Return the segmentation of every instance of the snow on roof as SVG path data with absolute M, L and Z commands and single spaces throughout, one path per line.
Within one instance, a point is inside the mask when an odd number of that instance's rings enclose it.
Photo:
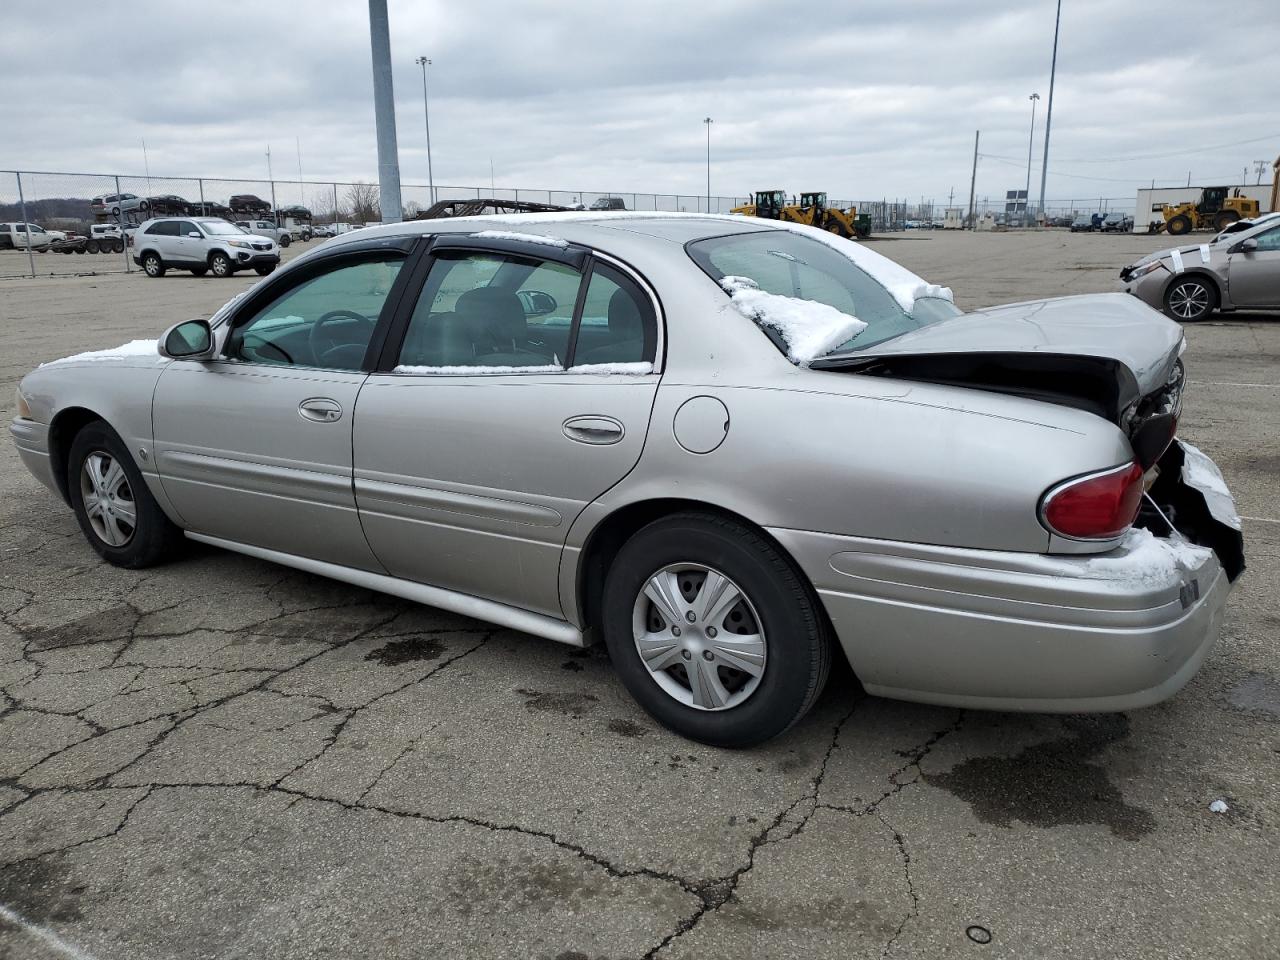
M 799 365 L 805 365 L 847 341 L 867 327 L 866 323 L 823 303 L 764 292 L 752 279 L 738 276 L 724 276 L 719 283 L 730 296 L 733 306 L 744 316 L 760 324 L 775 329 L 783 337 L 789 358 Z
M 553 237 L 540 234 L 492 230 L 485 230 L 474 235 L 480 238 L 522 241 L 564 248 L 568 246 L 568 241 L 561 238 Z
M 141 339 L 131 341 L 115 348 L 85 352 L 43 363 L 39 366 L 73 362 L 87 362 L 122 359 L 132 357 L 149 356 L 162 363 L 166 360 L 158 353 L 158 341 L 153 339 L 146 340 Z

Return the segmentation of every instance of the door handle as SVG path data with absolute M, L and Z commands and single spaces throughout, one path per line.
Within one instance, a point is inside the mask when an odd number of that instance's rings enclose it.
M 563 431 L 566 437 L 574 441 L 594 445 L 608 445 L 616 443 L 623 439 L 625 431 L 622 423 L 610 417 L 596 416 L 578 416 L 566 420 L 563 425 Z
M 299 415 L 306 420 L 323 423 L 334 422 L 340 419 L 342 415 L 342 408 L 336 401 L 326 398 L 311 398 L 300 402 L 298 409 Z

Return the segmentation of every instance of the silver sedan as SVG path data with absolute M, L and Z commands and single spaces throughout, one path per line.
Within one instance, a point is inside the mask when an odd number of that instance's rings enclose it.
M 1105 712 L 1152 704 L 1178 691 L 1211 650 L 1244 550 L 1231 498 L 1212 460 L 1174 438 L 1184 382 L 1180 327 L 1121 293 L 1033 302 L 962 313 L 949 294 L 862 246 L 809 228 L 736 217 L 584 213 L 403 223 L 341 236 L 310 251 L 206 319 L 178 323 L 160 338 L 47 363 L 22 380 L 12 432 L 26 466 L 73 508 L 89 544 L 110 563 L 136 568 L 169 558 L 184 537 L 576 645 L 603 639 L 624 685 L 653 717 L 688 737 L 725 746 L 755 745 L 794 724 L 819 696 L 833 657 L 844 655 L 870 694 L 993 709 Z
M 1187 322 L 1205 319 L 1216 310 L 1231 311 L 1238 309 L 1280 309 L 1280 221 L 1275 214 L 1259 218 L 1243 230 L 1220 233 L 1208 243 L 1157 251 L 1124 268 L 1120 275 L 1124 290 L 1176 320 Z

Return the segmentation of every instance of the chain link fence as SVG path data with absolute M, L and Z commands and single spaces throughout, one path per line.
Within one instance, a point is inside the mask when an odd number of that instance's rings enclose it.
M 299 230 L 327 226 L 339 231 L 380 220 L 378 185 L 374 182 L 158 177 L 0 170 L 0 277 L 134 271 L 127 244 L 132 229 L 153 215 L 217 215 L 233 221 L 276 217 Z M 580 208 L 608 198 L 619 198 L 626 209 L 638 211 L 727 213 L 750 200 L 739 197 L 605 191 L 536 189 L 412 184 L 401 184 L 404 217 L 413 218 L 437 202 L 489 198 Z M 873 234 L 968 223 L 968 200 L 920 198 L 916 200 L 884 198 L 876 200 L 831 200 L 829 205 L 871 216 Z M 1048 201 L 1045 214 L 1050 224 L 1094 213 L 1133 212 L 1134 199 L 1101 197 Z M 1027 214 L 1008 210 L 1004 199 L 984 197 L 975 199 L 975 218 L 983 227 L 1008 228 L 1026 226 Z

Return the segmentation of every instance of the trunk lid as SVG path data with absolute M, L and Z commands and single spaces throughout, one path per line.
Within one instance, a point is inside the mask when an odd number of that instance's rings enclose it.
M 1023 302 L 973 311 L 908 333 L 864 350 L 818 358 L 809 365 L 815 369 L 839 370 L 982 389 L 1087 409 L 1129 430 L 1143 403 L 1174 392 L 1180 400 L 1182 328 L 1131 296 L 1116 293 Z

